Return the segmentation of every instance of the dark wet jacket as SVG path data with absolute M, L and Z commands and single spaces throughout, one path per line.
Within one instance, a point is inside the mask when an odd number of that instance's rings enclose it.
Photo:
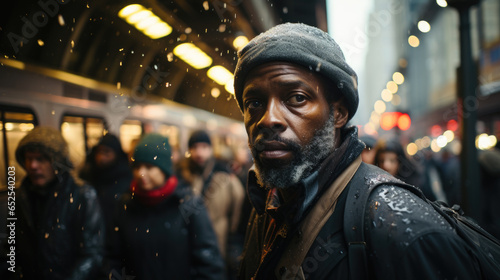
M 79 174 L 80 178 L 86 181 L 96 189 L 102 210 L 106 223 L 111 222 L 112 215 L 118 201 L 122 194 L 126 193 L 129 189 L 130 184 L 132 180 L 132 173 L 127 156 L 122 149 L 119 141 L 117 137 L 107 133 L 86 157 L 85 164 Z M 95 165 L 95 161 L 96 149 L 101 145 L 109 147 L 114 150 L 116 157 L 114 164 L 106 168 L 101 168 Z
M 77 185 L 70 174 L 66 172 L 56 178 L 54 183 L 46 187 L 45 191 L 31 187 L 28 177 L 24 180 L 20 188 L 15 190 L 16 204 L 16 232 L 15 241 L 16 263 L 16 274 L 9 272 L 6 276 L 12 279 L 19 279 L 22 274 L 22 279 L 48 279 L 52 280 L 85 279 L 95 279 L 101 271 L 104 245 L 104 225 L 95 189 L 88 185 Z M 2 258 L 6 256 L 2 253 Z
M 410 192 L 388 183 L 380 186 L 371 194 L 365 209 L 365 236 L 369 252 L 368 257 L 369 275 L 374 279 L 481 279 L 478 270 L 474 265 L 474 259 L 463 242 L 454 232 L 450 226 L 432 207 Z M 296 189 L 302 193 L 292 207 L 283 204 L 276 210 L 265 205 L 270 191 L 253 184 L 253 180 L 249 179 L 248 192 L 254 207 L 247 232 L 244 254 L 239 274 L 239 279 L 285 279 L 289 272 L 286 267 L 278 267 L 278 263 L 293 236 L 303 234 L 296 229 L 308 215 L 308 210 L 298 211 L 305 202 L 301 197 L 307 197 L 308 190 L 314 187 L 319 189 L 309 209 L 313 207 L 318 198 L 330 186 L 336 177 L 358 157 L 363 147 L 357 140 L 357 131 L 351 129 L 345 132 L 342 145 L 328 158 L 322 163 L 316 178 L 307 178 Z M 346 201 L 349 186 L 348 184 L 339 197 L 333 213 L 322 228 L 310 247 L 300 250 L 308 250 L 301 266 L 306 279 L 350 279 L 347 246 L 344 235 L 344 212 L 347 208 Z M 367 186 L 377 180 L 378 173 L 362 174 L 361 167 L 354 176 L 360 176 Z M 377 168 L 381 174 L 385 172 Z M 301 213 L 298 218 L 296 213 Z
M 113 219 L 113 227 L 108 235 L 109 245 L 106 264 L 107 273 L 114 279 L 133 279 L 139 280 L 166 279 L 209 279 L 218 280 L 223 279 L 224 267 L 223 260 L 217 245 L 217 240 L 205 208 L 201 199 L 192 195 L 188 186 L 179 185 L 172 195 L 156 205 L 145 205 L 136 197 L 132 198 L 128 193 L 121 198 L 123 204 L 118 207 Z
M 107 169 L 101 170 L 94 166 L 87 172 L 80 175 L 82 179 L 86 180 L 90 184 L 96 189 L 98 197 L 106 223 L 110 223 L 113 212 L 121 195 L 128 191 L 132 178 L 132 172 L 126 159 L 124 161 L 120 161 L 115 165 Z

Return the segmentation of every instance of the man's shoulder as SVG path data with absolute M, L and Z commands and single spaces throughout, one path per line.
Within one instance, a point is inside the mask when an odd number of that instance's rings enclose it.
M 68 191 L 71 193 L 74 193 L 75 196 L 78 195 L 86 199 L 97 199 L 97 192 L 95 188 L 91 185 L 83 181 L 77 179 L 77 180 L 71 175 L 70 174 L 67 184 Z
M 417 239 L 422 237 L 427 234 L 454 235 L 453 229 L 445 219 L 427 202 L 411 191 L 402 187 L 388 183 L 378 186 L 370 195 L 366 206 L 365 217 L 365 229 L 370 239 L 375 243 L 390 243 L 397 246 L 407 246 Z
M 220 159 L 215 159 L 214 165 L 213 168 L 213 172 L 216 173 L 231 173 L 231 171 L 227 162 L 226 161 L 218 160 Z

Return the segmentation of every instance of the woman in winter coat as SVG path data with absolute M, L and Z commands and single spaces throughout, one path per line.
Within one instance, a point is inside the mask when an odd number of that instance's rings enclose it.
M 217 240 L 206 211 L 201 200 L 191 195 L 189 186 L 180 185 L 173 173 L 171 158 L 171 148 L 166 138 L 158 134 L 149 134 L 142 139 L 135 148 L 132 167 L 133 178 L 130 188 L 130 193 L 124 195 L 118 208 L 113 218 L 113 225 L 108 235 L 108 263 L 107 268 L 109 277 L 121 277 L 127 279 L 134 276 L 136 280 L 147 279 L 223 279 L 223 261 L 217 245 Z
M 397 178 L 405 182 L 418 187 L 421 187 L 422 183 L 421 177 L 422 173 L 421 168 L 412 160 L 406 156 L 402 146 L 397 139 L 390 139 L 388 140 L 379 140 L 375 147 L 376 152 L 375 157 L 375 165 L 381 168 Z
M 99 142 L 91 151 L 86 158 L 85 164 L 79 174 L 80 178 L 86 181 L 96 189 L 107 227 L 111 220 L 112 214 L 121 195 L 128 191 L 132 179 L 132 175 L 128 160 L 127 155 L 123 150 L 120 142 L 117 136 L 111 134 L 107 134 L 101 138 Z

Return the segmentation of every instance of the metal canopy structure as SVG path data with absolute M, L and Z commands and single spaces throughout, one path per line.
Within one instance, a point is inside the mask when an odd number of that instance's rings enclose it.
M 237 0 L 186 1 L 180 0 L 147 0 L 138 2 L 111 0 L 92 1 L 48 0 L 32 1 L 22 0 L 11 3 L 12 9 L 2 9 L 0 20 L 0 52 L 3 58 L 12 59 L 28 64 L 66 72 L 122 88 L 126 88 L 138 96 L 149 94 L 161 97 L 235 119 L 241 120 L 241 115 L 230 93 L 206 75 L 207 69 L 195 69 L 171 53 L 178 44 L 191 42 L 213 59 L 212 65 L 221 65 L 233 73 L 236 62 L 237 50 L 232 46 L 235 36 L 244 35 L 249 39 L 281 22 L 303 22 L 326 30 L 326 0 L 301 1 L 281 0 L 253 0 L 249 1 Z M 172 34 L 158 39 L 151 39 L 118 16 L 118 11 L 130 4 L 141 4 L 172 27 Z M 221 92 L 218 98 L 212 97 L 211 92 L 216 87 Z

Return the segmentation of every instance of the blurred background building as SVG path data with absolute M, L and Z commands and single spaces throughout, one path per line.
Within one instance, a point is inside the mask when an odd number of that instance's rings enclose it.
M 419 0 L 397 1 L 376 0 L 370 2 L 371 8 L 364 31 L 358 38 L 358 46 L 363 45 L 366 40 L 366 58 L 360 76 L 361 103 L 359 113 L 354 122 L 360 126 L 362 133 L 380 136 L 399 134 L 408 146 L 407 150 L 412 156 L 420 149 L 430 147 L 436 152 L 446 147 L 456 154 L 460 153 L 461 148 L 460 117 L 461 111 L 457 101 L 457 95 L 460 79 L 457 73 L 460 65 L 459 20 L 458 12 L 447 5 L 446 1 L 429 1 Z M 478 73 L 478 87 L 473 98 L 467 99 L 465 105 L 477 112 L 477 148 L 486 149 L 494 146 L 500 133 L 500 59 L 500 0 L 484 0 L 471 8 L 471 42 L 473 57 Z M 406 126 L 406 118 L 402 122 L 403 127 L 399 128 L 397 124 L 397 116 L 407 114 L 412 125 Z

